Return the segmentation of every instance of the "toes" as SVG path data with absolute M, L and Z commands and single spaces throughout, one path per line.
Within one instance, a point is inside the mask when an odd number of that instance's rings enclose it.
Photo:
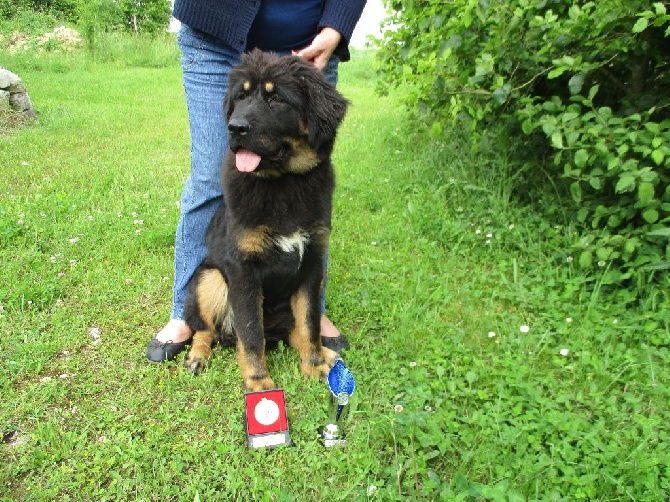
M 207 361 L 197 357 L 193 357 L 189 355 L 185 358 L 184 365 L 192 374 L 196 375 L 206 368 L 207 364 Z
M 301 373 L 306 378 L 318 378 L 326 380 L 331 368 L 334 366 L 337 360 L 341 359 L 340 355 L 336 352 L 330 349 L 322 347 L 320 353 L 310 357 L 308 361 L 303 360 L 300 364 Z
M 261 378 L 247 378 L 244 382 L 246 392 L 255 392 L 275 389 L 276 387 L 272 379 L 269 376 Z

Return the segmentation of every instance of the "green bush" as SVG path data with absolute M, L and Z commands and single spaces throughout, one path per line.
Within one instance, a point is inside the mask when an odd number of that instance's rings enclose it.
M 479 132 L 502 126 L 516 144 L 520 162 L 537 156 L 537 141 L 553 162 L 535 168 L 550 171 L 551 184 L 566 187 L 565 208 L 578 233 L 574 243 L 575 255 L 586 275 L 598 276 L 598 285 L 628 286 L 627 300 L 648 298 L 669 284 L 666 271 L 670 266 L 670 249 L 668 245 L 670 214 L 670 44 L 670 19 L 664 3 L 604 1 L 517 0 L 507 1 L 455 0 L 447 3 L 430 0 L 387 1 L 394 30 L 387 30 L 378 55 L 385 88 L 406 84 L 412 89 L 408 105 L 430 118 L 435 134 L 444 134 L 448 126 L 465 124 Z

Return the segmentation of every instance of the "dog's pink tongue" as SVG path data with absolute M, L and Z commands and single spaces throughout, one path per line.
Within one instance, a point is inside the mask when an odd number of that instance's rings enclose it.
M 262 158 L 257 154 L 251 151 L 243 149 L 241 149 L 236 152 L 236 166 L 239 171 L 244 172 L 251 172 L 255 170 L 258 166 Z

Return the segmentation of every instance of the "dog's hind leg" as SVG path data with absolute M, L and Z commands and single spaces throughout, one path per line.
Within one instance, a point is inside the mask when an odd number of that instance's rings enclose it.
M 194 328 L 195 332 L 191 348 L 185 359 L 185 366 L 195 375 L 205 368 L 212 356 L 212 348 L 216 340 L 216 332 L 217 326 L 223 326 L 223 330 L 230 330 L 230 319 L 231 313 L 228 301 L 228 286 L 221 272 L 216 269 L 202 269 L 197 274 L 195 287 L 188 302 L 187 311 L 198 310 L 194 320 L 188 319 L 189 324 Z
M 317 296 L 311 299 L 308 293 L 303 288 L 292 297 L 291 304 L 295 322 L 294 326 L 289 335 L 289 344 L 299 352 L 301 360 L 300 369 L 303 376 L 307 378 L 319 378 L 326 379 L 331 368 L 340 357 L 336 352 L 321 345 L 320 334 L 320 311 L 318 301 L 318 289 L 316 292 Z

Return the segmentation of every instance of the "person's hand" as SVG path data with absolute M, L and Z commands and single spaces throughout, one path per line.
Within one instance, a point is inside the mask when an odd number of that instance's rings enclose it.
M 324 27 L 314 39 L 310 45 L 302 50 L 293 53 L 311 62 L 320 70 L 324 69 L 334 51 L 342 39 L 342 35 L 335 29 L 328 27 Z

